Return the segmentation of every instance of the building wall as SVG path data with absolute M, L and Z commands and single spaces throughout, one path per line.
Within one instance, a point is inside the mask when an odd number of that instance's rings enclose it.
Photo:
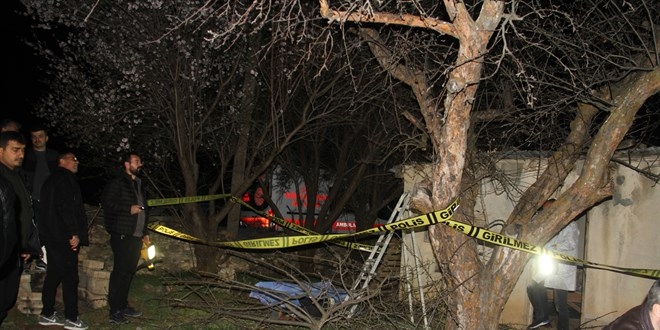
M 628 167 L 618 166 L 616 173 L 613 177 L 614 185 L 614 194 L 612 198 L 603 202 L 587 212 L 587 238 L 585 252 L 587 260 L 592 262 L 629 268 L 660 269 L 660 184 L 638 174 Z M 654 280 L 600 269 L 587 268 L 583 297 L 582 322 L 593 320 L 590 324 L 598 326 L 609 322 L 631 308 L 641 303 Z M 656 175 L 660 173 L 660 166 L 657 155 L 654 163 L 648 162 L 653 158 L 639 159 L 639 165 Z
M 612 163 L 614 191 L 613 197 L 598 204 L 577 220 L 581 235 L 579 257 L 596 263 L 631 268 L 660 269 L 660 190 L 659 184 L 623 165 Z M 581 323 L 590 326 L 598 326 L 606 324 L 632 307 L 640 303 L 654 280 L 604 270 L 600 270 L 587 267 L 584 271 L 584 282 L 578 277 L 578 287 L 583 294 Z M 476 224 L 499 233 L 503 220 L 507 219 L 520 195 L 534 182 L 544 169 L 545 162 L 537 158 L 505 159 L 496 164 L 501 173 L 497 180 L 489 179 L 483 181 L 480 195 L 475 208 Z M 530 279 L 529 264 L 518 281 L 501 315 L 501 323 L 523 328 L 531 322 L 531 309 L 526 292 L 526 286 Z M 426 231 L 416 231 L 417 253 L 412 255 L 418 259 L 418 264 L 426 265 L 421 274 L 422 287 L 440 279 Z M 633 155 L 616 154 L 625 158 L 626 163 L 631 160 L 639 168 L 650 173 L 660 174 L 660 149 Z M 430 178 L 430 165 L 403 166 L 401 173 L 404 183 L 404 190 L 409 192 L 414 190 L 415 185 Z M 576 180 L 581 170 L 582 162 L 578 162 L 576 168 L 567 178 L 558 195 Z M 481 253 L 486 259 L 490 251 L 485 247 Z M 410 269 L 421 269 L 409 261 Z M 409 237 L 406 244 L 411 249 Z M 427 298 L 433 295 L 429 292 Z

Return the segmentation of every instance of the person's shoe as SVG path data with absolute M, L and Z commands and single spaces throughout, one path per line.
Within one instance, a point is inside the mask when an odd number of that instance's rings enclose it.
M 79 318 L 81 317 L 76 317 L 78 318 L 74 321 L 67 319 L 66 320 L 64 324 L 64 328 L 66 329 L 73 330 L 84 330 L 88 329 L 88 326 Z
M 38 322 L 40 325 L 49 326 L 54 325 L 61 326 L 65 324 L 65 322 L 64 317 L 56 312 L 52 312 L 54 313 L 50 316 L 40 315 L 39 318 Z
M 140 312 L 129 306 L 128 306 L 122 310 L 121 313 L 126 317 L 138 317 L 142 316 L 142 312 Z
M 536 329 L 546 325 L 550 323 L 550 320 L 546 319 L 544 320 L 531 322 L 533 323 L 529 325 L 528 329 Z
M 38 258 L 35 262 L 35 271 L 40 271 L 42 272 L 47 270 L 47 265 L 43 260 L 39 259 Z
M 129 321 L 120 310 L 110 315 L 109 320 L 110 323 L 115 324 L 125 324 L 129 323 Z

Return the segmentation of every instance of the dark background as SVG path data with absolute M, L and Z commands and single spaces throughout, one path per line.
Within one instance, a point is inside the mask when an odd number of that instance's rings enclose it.
M 22 4 L 15 0 L 9 0 L 4 5 L 2 12 L 2 25 L 4 50 L 2 58 L 4 66 L 2 84 L 2 114 L 0 118 L 11 118 L 21 123 L 23 127 L 21 132 L 27 135 L 29 128 L 36 119 L 32 114 L 33 110 L 32 104 L 45 90 L 45 80 L 42 74 L 42 64 L 37 56 L 33 55 L 33 51 L 25 44 L 25 40 L 30 36 L 30 20 L 26 17 L 20 15 L 15 12 L 23 8 Z M 57 137 L 50 136 L 49 146 L 54 148 L 63 146 Z
M 25 41 L 32 38 L 31 22 L 29 18 L 17 13 L 19 11 L 23 12 L 24 6 L 17 0 L 8 0 L 3 2 L 2 19 L 2 26 L 4 50 L 2 60 L 4 67 L 2 78 L 2 104 L 0 119 L 9 118 L 16 120 L 22 124 L 21 132 L 29 138 L 29 127 L 40 120 L 33 115 L 34 110 L 33 105 L 47 89 L 45 65 L 33 52 Z M 648 131 L 636 137 L 649 145 L 660 146 L 660 125 L 656 124 L 660 121 L 660 114 L 656 108 L 660 103 L 660 95 L 656 95 L 649 100 L 650 107 L 640 110 L 638 117 L 644 118 L 647 123 L 656 123 L 655 131 Z M 81 159 L 81 169 L 79 175 L 83 189 L 91 204 L 96 204 L 100 189 L 107 178 L 99 176 L 98 170 L 85 168 L 84 159 Z M 68 150 L 61 137 L 51 131 L 48 146 L 61 152 Z M 47 35 L 39 35 L 39 40 L 47 40 Z M 47 128 L 49 123 L 43 123 Z M 634 126 L 631 132 L 635 132 Z
M 0 119 L 10 118 L 22 124 L 21 132 L 27 139 L 28 148 L 30 147 L 29 132 L 31 126 L 35 123 L 41 123 L 48 127 L 48 123 L 43 122 L 33 115 L 34 109 L 33 105 L 47 89 L 46 78 L 43 61 L 33 53 L 33 51 L 25 42 L 32 37 L 31 20 L 27 17 L 17 14 L 18 10 L 23 11 L 23 6 L 18 0 L 10 0 L 3 3 L 2 18 L 2 27 L 4 50 L 2 60 L 4 68 L 2 78 L 2 107 Z M 84 159 L 82 157 L 78 175 L 85 202 L 94 205 L 98 205 L 101 191 L 107 178 L 101 175 L 99 169 L 86 168 Z M 54 132 L 49 132 L 48 147 L 60 151 L 72 151 L 80 156 L 79 150 L 71 149 L 66 146 L 62 138 Z

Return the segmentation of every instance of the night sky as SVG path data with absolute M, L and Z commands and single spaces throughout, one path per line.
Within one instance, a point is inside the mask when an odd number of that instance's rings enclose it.
M 28 139 L 29 135 L 29 127 L 39 119 L 32 115 L 33 105 L 45 90 L 45 80 L 42 65 L 39 59 L 25 43 L 24 39 L 30 35 L 30 22 L 28 18 L 16 14 L 16 10 L 23 8 L 22 4 L 15 0 L 11 0 L 2 4 L 6 7 L 2 11 L 2 24 L 4 52 L 2 59 L 4 67 L 2 78 L 2 109 L 0 115 L 0 119 L 11 118 L 23 124 L 21 131 Z M 103 186 L 104 179 L 99 179 L 98 174 L 83 163 L 78 174 L 86 202 L 90 204 L 98 204 L 99 189 Z M 48 147 L 61 151 L 69 150 L 58 136 L 52 133 L 49 138 Z
M 32 50 L 24 42 L 31 32 L 29 18 L 16 14 L 16 10 L 23 10 L 23 5 L 17 0 L 9 0 L 2 3 L 6 8 L 1 11 L 3 16 L 1 21 L 3 28 L 3 51 L 2 58 L 4 64 L 2 88 L 2 100 L 3 104 L 0 118 L 11 118 L 20 122 L 23 126 L 22 132 L 27 134 L 29 127 L 33 121 L 39 120 L 32 115 L 33 109 L 33 104 L 45 90 L 45 77 L 38 57 L 32 54 Z M 660 125 L 658 125 L 654 134 L 644 140 L 652 145 L 660 145 Z M 51 134 L 51 145 L 62 145 L 57 137 Z M 659 120 L 656 112 L 649 120 L 654 121 Z M 638 115 L 644 116 L 643 109 Z M 653 99 L 660 99 L 657 95 Z
M 5 67 L 3 76 L 2 89 L 3 96 L 2 99 L 4 103 L 2 113 L 2 118 L 10 117 L 21 122 L 29 121 L 31 117 L 27 114 L 31 111 L 30 101 L 38 96 L 41 88 L 36 84 L 39 78 L 39 74 L 36 64 L 36 57 L 32 55 L 30 49 L 24 44 L 23 39 L 29 30 L 29 22 L 25 18 L 15 14 L 16 9 L 22 6 L 19 1 L 11 0 L 5 4 L 6 9 L 2 9 L 3 42 L 5 51 L 2 57 Z
M 33 104 L 45 90 L 45 80 L 41 63 L 38 57 L 34 55 L 32 50 L 26 45 L 25 40 L 31 33 L 29 18 L 23 17 L 15 12 L 24 8 L 20 1 L 11 0 L 3 3 L 5 7 L 2 11 L 2 24 L 4 52 L 2 59 L 4 67 L 2 78 L 2 112 L 0 119 L 11 118 L 21 123 L 23 127 L 21 131 L 27 136 L 31 124 L 38 120 L 33 114 Z M 62 145 L 58 138 L 52 135 L 48 146 L 55 147 Z

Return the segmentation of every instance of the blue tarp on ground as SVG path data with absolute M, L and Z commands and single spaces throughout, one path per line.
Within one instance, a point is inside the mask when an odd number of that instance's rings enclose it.
M 252 290 L 249 297 L 258 299 L 264 304 L 270 306 L 277 306 L 285 308 L 287 304 L 293 304 L 297 306 L 301 306 L 300 299 L 307 297 L 313 298 L 319 301 L 323 301 L 327 302 L 331 305 L 341 303 L 348 294 L 344 289 L 337 288 L 329 281 L 324 281 L 312 283 L 303 283 L 299 284 L 275 281 L 263 281 L 255 284 L 261 290 Z

